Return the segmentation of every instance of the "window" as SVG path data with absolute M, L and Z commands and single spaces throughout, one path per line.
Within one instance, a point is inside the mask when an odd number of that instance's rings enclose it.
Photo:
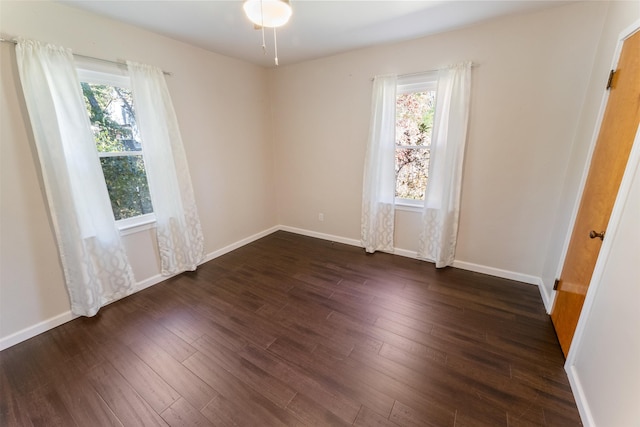
M 367 252 L 394 251 L 395 210 L 406 210 L 423 213 L 416 234 L 419 239 L 417 252 L 418 258 L 435 261 L 437 268 L 450 265 L 454 262 L 460 204 L 463 159 L 467 135 L 471 81 L 471 62 L 463 62 L 438 70 L 405 76 L 387 75 L 376 76 L 373 81 L 371 117 L 364 165 L 361 225 L 361 242 Z
M 128 76 L 85 70 L 78 70 L 85 102 L 89 116 L 96 146 L 109 195 L 114 216 L 120 227 L 134 226 L 153 219 L 150 215 L 153 211 L 144 162 L 142 144 L 136 123 L 136 116 L 131 94 Z
M 397 205 L 422 206 L 424 202 L 426 188 L 428 180 L 428 170 L 430 155 L 430 149 L 436 98 L 436 76 L 426 78 L 422 75 L 419 81 L 411 77 L 398 79 L 396 103 L 395 144 L 395 170 L 396 178 L 395 195 Z

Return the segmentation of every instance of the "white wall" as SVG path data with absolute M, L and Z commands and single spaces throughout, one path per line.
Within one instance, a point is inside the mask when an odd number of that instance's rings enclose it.
M 277 225 L 276 217 L 272 154 L 267 136 L 270 132 L 266 94 L 266 73 L 262 68 L 216 54 L 111 20 L 51 2 L 4 1 L 0 1 L 0 30 L 3 36 L 32 38 L 68 47 L 77 53 L 115 60 L 129 59 L 158 66 L 173 73 L 167 80 L 181 129 L 192 177 L 196 199 L 205 237 L 205 251 L 210 253 Z M 69 304 L 43 192 L 28 119 L 18 78 L 13 44 L 2 43 L 0 47 L 0 112 L 1 176 L 0 211 L 0 340 L 44 322 L 43 328 L 69 318 Z M 159 271 L 153 230 L 124 237 L 137 280 L 143 282 L 156 278 Z
M 589 293 L 568 359 L 569 372 L 578 400 L 585 425 L 602 426 L 636 426 L 640 421 L 640 312 L 638 308 L 640 301 L 640 222 L 640 138 L 636 138 L 636 153 L 635 164 L 628 170 L 631 183 L 629 193 L 618 199 L 616 209 L 620 209 L 620 217 L 616 218 L 616 210 L 611 219 L 619 224 L 617 230 L 610 224 L 607 231 L 607 244 L 603 248 Z
M 566 169 L 607 7 L 603 2 L 582 2 L 535 13 L 499 19 L 472 27 L 410 41 L 360 50 L 313 61 L 283 67 L 270 71 L 269 82 L 274 108 L 274 135 L 279 223 L 307 230 L 359 240 L 363 165 L 370 110 L 371 77 L 387 73 L 408 73 L 432 69 L 470 59 L 478 66 L 473 69 L 471 115 L 463 181 L 462 207 L 456 259 L 459 265 L 508 274 L 535 283 L 542 274 L 546 249 L 555 237 L 552 233 Z M 417 250 L 416 213 L 397 212 L 396 248 L 412 251 Z M 324 213 L 324 223 L 317 220 L 320 212 Z

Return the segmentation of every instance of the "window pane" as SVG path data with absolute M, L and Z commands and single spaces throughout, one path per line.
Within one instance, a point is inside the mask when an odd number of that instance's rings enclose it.
M 83 82 L 81 84 L 95 139 L 98 152 L 140 151 L 142 147 L 135 119 L 135 111 L 133 105 L 131 93 L 129 89 L 107 85 L 93 84 Z
M 395 197 L 400 198 L 418 200 L 424 200 L 425 191 L 427 183 L 427 179 L 429 156 L 429 150 L 425 148 L 420 149 L 402 148 L 396 149 L 396 192 Z
M 141 155 L 134 155 L 132 156 L 125 156 L 103 157 L 100 160 L 108 190 L 115 219 L 117 220 L 129 218 L 153 212 L 143 159 Z
M 426 91 L 401 94 L 397 96 L 396 105 L 396 197 L 404 199 L 423 200 L 426 189 L 431 139 L 435 106 L 435 91 Z
M 432 131 L 435 106 L 435 91 L 427 91 L 402 94 L 397 97 L 396 108 L 396 144 L 400 145 L 421 146 L 429 146 L 431 141 L 431 135 Z
M 141 154 L 142 146 L 135 118 L 135 112 L 131 93 L 129 89 L 105 84 L 94 84 L 82 81 L 81 85 L 98 153 L 101 154 L 100 160 L 111 203 L 114 216 L 116 220 L 126 219 L 153 212 L 143 158 Z M 112 153 L 123 153 L 127 151 L 127 155 L 118 155 Z

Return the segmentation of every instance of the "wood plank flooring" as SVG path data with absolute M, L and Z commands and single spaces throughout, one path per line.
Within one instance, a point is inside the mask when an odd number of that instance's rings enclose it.
M 0 353 L 0 426 L 348 426 L 580 426 L 580 420 L 563 366 L 564 358 L 535 286 L 455 269 L 436 270 L 432 264 L 382 253 L 368 255 L 361 249 L 279 231 L 201 266 L 196 272 L 182 274 L 103 308 L 96 317 L 77 319 L 6 350 Z

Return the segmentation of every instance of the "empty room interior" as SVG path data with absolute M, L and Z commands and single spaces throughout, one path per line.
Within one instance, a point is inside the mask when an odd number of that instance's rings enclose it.
M 630 427 L 640 425 L 640 145 L 637 122 L 640 117 L 640 3 L 636 1 L 356 1 L 273 0 L 221 1 L 0 1 L 0 425 L 341 426 L 572 426 Z M 287 23 L 251 22 L 250 11 L 264 13 L 273 4 L 291 13 Z M 591 205 L 607 213 L 590 223 Z

